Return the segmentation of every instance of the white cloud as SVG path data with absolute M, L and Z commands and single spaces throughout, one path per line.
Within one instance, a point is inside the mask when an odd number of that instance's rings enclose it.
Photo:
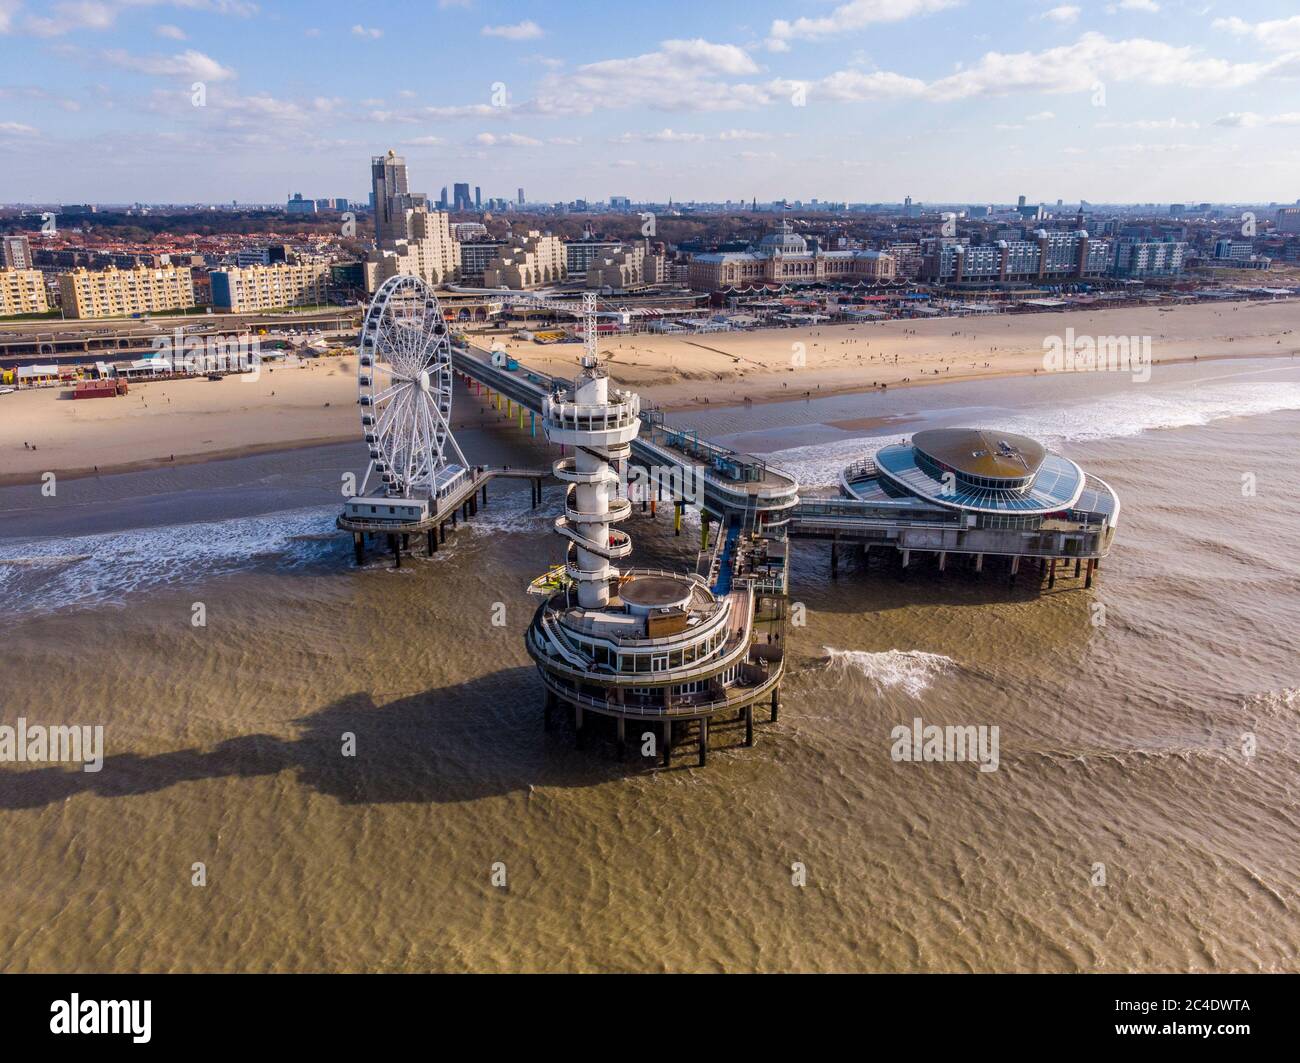
M 825 101 L 846 102 L 888 98 L 921 97 L 927 92 L 927 85 L 923 80 L 889 72 L 837 71 L 818 81 L 805 83 L 790 81 L 773 82 L 773 88 L 780 97 L 788 98 L 799 85 L 806 90 L 808 98 Z
M 1055 118 L 1055 114 L 1051 111 L 1045 110 L 1026 116 L 1025 121 L 1030 122 L 1039 122 L 1050 121 Z
M 1300 112 L 1294 112 L 1271 115 L 1263 115 L 1252 112 L 1234 112 L 1215 120 L 1214 125 L 1218 126 L 1238 128 L 1253 128 L 1263 126 L 1291 126 L 1300 125 Z
M 189 78 L 206 82 L 224 81 L 236 77 L 235 71 L 222 65 L 210 57 L 193 49 L 171 56 L 137 56 L 120 49 L 111 49 L 99 53 L 104 60 L 118 67 L 150 75 Z
M 383 36 L 383 30 L 378 28 L 366 27 L 360 24 L 356 24 L 351 27 L 351 33 L 356 36 L 372 39 L 377 39 Z
M 759 73 L 759 67 L 744 49 L 730 44 L 716 44 L 702 39 L 662 41 L 656 51 L 628 58 L 605 60 L 581 66 L 569 73 L 549 75 L 542 80 L 536 97 L 526 108 L 530 113 L 553 114 L 587 114 L 599 108 L 647 107 L 659 110 L 701 111 L 734 110 L 770 102 L 770 90 L 760 85 L 731 82 L 725 79 Z
M 27 135 L 35 135 L 39 131 L 34 127 L 23 123 L 13 122 L 0 122 L 0 134 Z
M 835 8 L 829 15 L 815 18 L 802 17 L 792 21 L 779 19 L 772 22 L 767 42 L 768 48 L 773 51 L 787 51 L 792 40 L 820 40 L 861 29 L 876 23 L 896 22 L 956 6 L 959 0 L 852 0 Z
M 0 33 L 8 33 L 13 25 L 14 16 L 17 12 L 21 5 L 20 0 L 0 0 Z
M 516 133 L 496 134 L 484 132 L 479 134 L 474 138 L 474 142 L 482 146 L 492 147 L 499 146 L 528 147 L 537 147 L 542 145 L 542 141 Z
M 1078 18 L 1081 12 L 1081 8 L 1074 5 L 1061 5 L 1046 11 L 1037 17 L 1041 20 L 1046 20 L 1065 25 L 1074 23 Z
M 124 10 L 137 7 L 167 6 L 181 9 L 210 11 L 217 14 L 248 17 L 257 12 L 257 5 L 245 0 L 62 0 L 53 4 L 49 16 L 30 15 L 22 20 L 21 28 L 31 34 L 44 37 L 53 37 L 84 30 L 95 31 L 107 30 L 114 26 L 118 15 Z M 21 6 L 20 0 L 0 0 L 0 32 L 4 32 L 15 24 L 14 16 Z
M 1121 129 L 1154 130 L 1164 129 L 1175 130 L 1201 128 L 1197 121 L 1185 121 L 1173 118 L 1158 120 L 1137 120 L 1124 122 L 1110 121 L 1095 123 L 1095 128 L 1102 129 Z
M 169 24 L 161 24 L 155 27 L 155 34 L 160 37 L 181 41 L 188 39 L 185 33 L 180 27 Z
M 1230 33 L 1236 36 L 1251 37 L 1261 46 L 1269 50 L 1285 52 L 1300 51 L 1300 15 L 1289 18 L 1251 24 L 1237 17 L 1215 19 L 1212 24 L 1212 28 Z
M 624 133 L 612 139 L 614 143 L 648 142 L 665 143 L 696 143 L 703 142 L 708 139 L 704 134 L 696 133 L 677 132 L 668 127 L 660 131 L 649 133 Z
M 99 0 L 70 0 L 70 2 L 57 3 L 53 5 L 51 17 L 30 16 L 25 19 L 24 26 L 33 35 L 50 37 L 84 29 L 101 30 L 112 27 L 117 14 L 116 8 Z
M 481 35 L 489 37 L 495 37 L 515 41 L 536 39 L 544 36 L 544 31 L 534 21 L 526 20 L 510 25 L 484 26 L 481 31 Z
M 404 140 L 403 143 L 410 146 L 431 146 L 440 145 L 445 143 L 444 139 L 440 137 L 429 135 Z
M 1038 52 L 1006 53 L 988 52 L 970 68 L 929 84 L 926 94 L 934 99 L 948 100 L 982 96 L 997 96 L 1019 91 L 1062 93 L 1090 91 L 1097 81 L 1197 88 L 1233 88 L 1257 82 L 1273 70 L 1273 65 L 1255 62 L 1236 63 L 1204 56 L 1199 49 L 1140 38 L 1113 41 L 1098 33 L 1088 32 L 1075 43 Z
M 1157 13 L 1160 9 L 1159 4 L 1154 0 L 1119 0 L 1118 4 L 1109 4 L 1106 9 L 1108 13 L 1114 14 L 1121 10 L 1132 11 L 1138 11 L 1150 13 Z
M 445 106 L 432 106 L 424 108 L 424 113 L 432 117 L 452 119 L 465 118 L 502 118 L 509 117 L 512 113 L 510 107 L 495 107 L 488 104 L 473 104 L 469 105 Z

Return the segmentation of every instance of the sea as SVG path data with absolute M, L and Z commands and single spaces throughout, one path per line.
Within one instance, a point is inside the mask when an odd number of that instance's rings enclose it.
M 758 712 L 755 748 L 743 748 L 741 726 L 715 727 L 707 768 L 685 750 L 668 769 L 542 726 L 543 692 L 522 640 L 536 603 L 528 582 L 561 559 L 562 488 L 552 480 L 534 509 L 525 482 L 493 482 L 486 505 L 432 557 L 371 553 L 356 567 L 350 537 L 335 530 L 344 475 L 363 466 L 361 442 L 60 482 L 52 499 L 36 485 L 0 488 L 0 724 L 103 726 L 104 764 L 98 773 L 63 764 L 0 763 L 0 971 L 298 971 L 1296 971 L 1300 929 L 1300 362 L 1273 358 L 1158 366 L 1147 384 L 1104 372 L 990 380 L 691 411 L 675 419 L 795 473 L 809 493 L 830 492 L 848 462 L 925 426 L 984 426 L 1035 437 L 1113 485 L 1123 503 L 1113 548 L 1089 590 L 1069 572 L 1049 591 L 1036 572 L 917 564 L 903 579 L 891 559 L 843 550 L 833 577 L 826 543 L 793 541 L 789 582 L 801 623 L 790 628 L 779 720 Z M 460 444 L 472 462 L 545 467 L 556 452 L 459 390 Z M 895 759 L 895 728 L 920 725 L 997 727 L 999 765 Z M 628 523 L 638 566 L 693 566 L 700 530 L 636 509 Z

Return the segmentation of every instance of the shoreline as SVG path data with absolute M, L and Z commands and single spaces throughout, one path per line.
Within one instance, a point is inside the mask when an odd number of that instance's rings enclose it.
M 202 451 L 177 455 L 173 458 L 150 458 L 109 465 L 47 470 L 62 480 L 75 480 L 190 465 L 198 465 L 214 462 L 335 445 L 358 442 L 359 436 L 354 435 L 256 443 L 213 451 Z M 40 484 L 43 473 L 0 473 L 0 487 L 7 487 Z
M 1036 370 L 1014 369 L 928 379 L 901 381 L 882 387 L 844 385 L 812 390 L 810 397 L 815 399 L 837 397 L 855 394 L 886 394 L 892 390 L 907 389 L 1040 376 L 1041 372 Z M 697 402 L 651 405 L 666 414 L 696 412 L 703 410 L 721 410 L 796 401 L 804 395 L 788 394 L 768 394 L 750 398 L 748 402 L 731 402 L 714 404 Z M 1206 362 L 1298 358 L 1300 353 L 1290 352 L 1268 353 L 1216 354 L 1155 360 L 1152 367 L 1198 364 Z M 1099 370 L 1069 374 L 1077 376 L 1089 376 L 1100 375 Z M 645 389 L 642 395 L 652 391 L 654 387 Z
M 616 383 L 640 394 L 645 405 L 687 423 L 709 411 L 729 410 L 733 421 L 747 409 L 774 404 L 840 398 L 842 407 L 862 395 L 863 405 L 879 412 L 882 398 L 900 389 L 1023 378 L 1062 378 L 1061 395 L 1087 389 L 1076 379 L 1116 375 L 1099 371 L 1059 373 L 1044 369 L 1045 339 L 1074 329 L 1078 335 L 1145 337 L 1155 347 L 1150 365 L 1157 371 L 1201 362 L 1294 359 L 1300 355 L 1300 330 L 1294 301 L 1163 308 L 1124 308 L 968 319 L 930 319 L 773 329 L 683 337 L 647 333 L 609 338 L 601 352 Z M 216 384 L 198 378 L 141 382 L 125 397 L 66 402 L 61 389 L 25 390 L 0 398 L 0 486 L 40 484 L 43 473 L 76 479 L 360 441 L 356 402 L 356 358 L 345 355 L 288 365 L 265 365 L 259 375 Z M 571 347 L 537 345 L 515 338 L 507 346 L 525 368 L 567 377 L 577 356 Z M 505 417 L 459 388 L 453 407 L 454 428 L 503 424 Z M 846 432 L 858 415 L 846 410 L 838 415 Z
M 144 458 L 118 463 L 10 473 L 0 473 L 0 487 L 31 486 L 40 484 L 43 471 L 53 472 L 59 479 L 73 480 L 192 465 L 359 442 L 359 433 L 350 433 L 251 443 L 238 446 L 176 455 L 172 458 Z M 859 394 L 868 395 L 884 394 L 891 390 L 939 387 L 1004 379 L 1039 377 L 1043 374 L 1030 370 L 1007 370 L 900 382 L 889 387 L 835 386 L 813 391 L 810 398 L 821 399 Z M 772 393 L 743 402 L 674 404 L 654 407 L 668 414 L 707 411 L 743 410 L 748 407 L 796 401 L 802 396 Z M 1207 362 L 1294 359 L 1298 356 L 1292 352 L 1221 354 L 1166 359 L 1152 364 L 1161 366 L 1187 365 Z M 910 417 L 876 417 L 828 422 L 829 427 L 849 432 L 885 427 L 894 420 L 908 421 Z M 501 418 L 479 418 L 473 427 L 488 428 L 505 424 Z M 1091 378 L 1102 374 L 1094 371 L 1069 375 Z

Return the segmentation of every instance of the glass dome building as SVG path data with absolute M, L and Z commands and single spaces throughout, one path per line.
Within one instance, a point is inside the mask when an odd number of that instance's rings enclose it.
M 1120 513 L 1119 497 L 1105 481 L 1082 470 L 1076 463 L 1023 436 L 988 429 L 946 428 L 917 432 L 911 439 L 881 447 L 872 457 L 851 465 L 841 473 L 842 517 L 853 516 L 859 526 L 871 525 L 867 546 L 891 546 L 901 552 L 904 569 L 914 553 L 936 554 L 942 570 L 950 554 L 971 556 L 976 571 L 982 569 L 985 556 L 1010 558 L 1013 578 L 1024 558 L 1039 558 L 1054 586 L 1058 561 L 1074 561 L 1077 575 L 1087 564 L 1087 586 L 1098 561 L 1109 552 Z M 828 521 L 834 505 L 825 505 Z

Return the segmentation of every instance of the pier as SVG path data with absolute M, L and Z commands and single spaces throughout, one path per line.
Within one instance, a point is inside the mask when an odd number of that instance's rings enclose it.
M 434 499 L 426 514 L 415 520 L 377 513 L 370 515 L 346 512 L 337 518 L 336 526 L 352 534 L 356 563 L 359 567 L 365 563 L 365 542 L 383 536 L 394 561 L 394 568 L 401 568 L 401 554 L 422 536 L 425 540 L 427 556 L 433 556 L 446 541 L 448 524 L 454 529 L 462 521 L 467 522 L 488 504 L 488 484 L 495 479 L 529 480 L 531 508 L 535 508 L 541 501 L 543 482 L 551 470 L 505 468 L 477 466 L 470 470 L 467 478 L 442 496 Z M 366 508 L 388 508 L 383 499 L 362 500 Z
M 584 348 L 578 377 L 566 380 L 525 368 L 509 356 L 453 337 L 434 291 L 416 276 L 398 275 L 383 283 L 363 321 L 358 345 L 358 404 L 370 459 L 359 495 L 346 501 L 337 526 L 353 535 L 357 564 L 364 564 L 366 542 L 382 536 L 397 568 L 413 537 L 423 536 L 429 557 L 446 541 L 447 528 L 475 516 L 493 479 L 528 479 L 534 508 L 547 475 L 566 485 L 563 512 L 553 520 L 564 558 L 533 580 L 528 590 L 543 597 L 524 638 L 544 688 L 543 726 L 550 730 L 558 712 L 570 713 L 576 742 L 581 749 L 600 726 L 611 733 L 620 758 L 627 754 L 629 720 L 639 729 L 636 744 L 670 767 L 674 749 L 694 735 L 699 765 L 707 763 L 711 740 L 729 725 L 744 728 L 743 746 L 754 745 L 755 706 L 767 706 L 776 722 L 784 673 L 792 539 L 829 541 L 831 574 L 837 577 L 841 547 L 887 550 L 907 573 L 915 554 L 935 558 L 941 573 L 953 558 L 982 573 L 986 557 L 1006 559 L 1012 583 L 1026 561 L 1051 588 L 1071 573 L 1089 587 L 1100 560 L 1110 550 L 1120 503 L 1110 486 L 1031 439 L 1009 433 L 965 428 L 923 430 L 843 470 L 837 496 L 800 497 L 798 479 L 771 462 L 718 445 L 642 406 L 638 394 L 615 386 L 598 354 L 595 293 L 574 304 L 527 293 L 503 293 L 501 299 L 583 316 Z M 549 470 L 469 466 L 450 429 L 453 381 L 458 375 L 480 400 L 535 439 L 540 430 L 561 453 Z M 638 502 L 653 515 L 659 503 L 671 503 L 678 535 L 687 504 L 700 514 L 700 546 L 693 572 L 615 566 L 633 553 L 631 536 L 618 528 Z

